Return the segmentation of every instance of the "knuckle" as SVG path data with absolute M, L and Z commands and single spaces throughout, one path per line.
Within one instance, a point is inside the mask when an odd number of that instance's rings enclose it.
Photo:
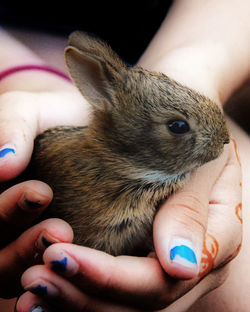
M 39 250 L 37 246 L 37 240 L 32 237 L 28 239 L 21 236 L 12 242 L 11 246 L 8 247 L 12 249 L 10 251 L 12 254 L 12 261 L 15 266 L 17 270 L 23 271 L 30 266 L 36 264 L 38 256 Z
M 14 254 L 14 257 L 12 257 L 16 260 L 15 261 L 18 265 L 19 266 L 25 268 L 31 263 L 28 262 L 27 255 L 27 251 L 25 252 L 26 251 L 21 249 L 23 248 L 18 247 L 13 250 Z
M 206 205 L 204 203 L 201 199 L 198 193 L 192 192 L 183 192 L 181 200 L 181 202 L 175 202 L 174 205 L 180 212 L 176 217 L 178 223 L 179 222 L 183 227 L 188 228 L 192 227 L 192 229 L 196 229 L 200 232 L 204 232 L 206 231 L 207 209 Z

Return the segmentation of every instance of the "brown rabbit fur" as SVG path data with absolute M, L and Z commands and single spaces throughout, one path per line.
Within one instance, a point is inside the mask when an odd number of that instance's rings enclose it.
M 42 180 L 50 185 L 54 192 L 54 200 L 43 217 L 59 217 L 69 222 L 74 230 L 76 243 L 102 250 L 114 255 L 126 254 L 141 255 L 152 249 L 152 223 L 157 208 L 162 201 L 183 184 L 191 171 L 205 163 L 214 159 L 221 154 L 224 144 L 229 142 L 229 134 L 222 114 L 219 108 L 207 98 L 188 88 L 172 80 L 162 73 L 150 72 L 138 67 L 131 67 L 124 64 L 112 50 L 102 41 L 84 33 L 76 32 L 71 36 L 65 52 L 66 62 L 74 82 L 93 108 L 92 117 L 88 127 L 59 127 L 45 132 L 36 139 L 33 157 L 26 172 L 29 178 Z M 174 120 L 186 121 L 189 127 L 185 134 L 172 133 L 169 124 Z

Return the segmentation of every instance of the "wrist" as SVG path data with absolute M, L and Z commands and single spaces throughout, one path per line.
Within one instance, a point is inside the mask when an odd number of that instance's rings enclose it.
M 167 17 L 163 23 L 139 62 L 140 66 L 153 70 L 160 71 L 196 90 L 210 97 L 218 103 L 224 104 L 231 94 L 243 84 L 250 76 L 250 27 L 248 14 L 250 7 L 250 2 L 247 0 L 242 1 L 240 7 L 234 0 L 230 1 L 222 0 L 201 1 L 197 0 L 183 1 L 175 0 L 169 12 Z
M 38 70 L 22 70 L 9 74 L 0 80 L 0 94 L 11 91 L 28 91 L 32 92 L 47 91 L 66 91 L 74 89 L 73 85 L 67 81 L 50 72 Z M 46 67 L 43 60 L 21 42 L 2 29 L 0 27 L 0 38 L 1 42 L 0 51 L 0 75 L 7 70 L 28 64 L 32 64 L 37 66 Z M 62 57 L 63 59 L 63 52 Z
M 25 91 L 36 92 L 47 91 L 45 92 L 54 91 L 71 91 L 75 88 L 72 83 L 68 75 L 60 71 L 55 68 L 42 64 L 33 63 L 35 64 L 26 64 L 10 67 L 0 72 L 0 94 L 7 92 L 14 91 Z
M 216 68 L 216 64 L 211 64 L 210 60 L 216 55 L 217 62 L 223 62 L 225 52 L 220 48 L 207 43 L 207 45 L 188 45 L 169 50 L 157 56 L 152 53 L 145 53 L 139 61 L 138 65 L 150 70 L 162 72 L 171 78 L 201 93 L 207 96 L 219 105 L 224 104 L 224 99 L 220 91 L 220 70 Z

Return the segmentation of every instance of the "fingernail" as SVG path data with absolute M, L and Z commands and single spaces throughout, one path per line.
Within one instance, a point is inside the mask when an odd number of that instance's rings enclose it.
M 13 145 L 6 144 L 1 147 L 0 148 L 0 158 L 3 158 L 7 156 L 5 155 L 11 155 L 15 154 L 15 147 L 14 149 Z
M 38 209 L 46 205 L 50 202 L 50 199 L 48 197 L 34 191 L 30 191 L 32 190 L 25 192 L 18 202 L 19 207 L 27 211 L 32 211 L 36 209 Z
M 46 231 L 42 231 L 42 232 L 39 236 L 36 242 L 36 247 L 38 250 L 43 252 L 43 251 L 51 245 L 55 243 L 57 243 L 61 242 L 60 240 L 52 236 Z
M 42 243 L 45 248 L 46 246 L 46 248 L 50 246 L 54 243 L 56 242 L 52 242 L 47 239 L 44 235 L 42 235 L 41 240 Z
M 52 270 L 60 274 L 62 273 L 64 275 L 69 276 L 67 277 L 75 275 L 79 270 L 79 264 L 70 256 L 66 253 L 62 251 L 60 253 L 60 258 L 55 260 L 53 260 L 50 262 Z
M 46 310 L 39 305 L 34 305 L 36 306 L 32 307 L 31 311 L 30 309 L 29 312 L 48 312 L 48 310 Z
M 48 282 L 40 279 L 41 280 L 37 280 L 29 285 L 25 286 L 24 289 L 33 293 L 34 294 L 42 297 L 47 296 L 52 297 L 56 297 L 59 295 L 59 291 L 55 286 Z
M 171 244 L 170 249 L 170 259 L 172 263 L 180 264 L 180 265 L 191 268 L 197 268 L 197 259 L 193 246 L 191 242 L 185 239 L 174 239 Z

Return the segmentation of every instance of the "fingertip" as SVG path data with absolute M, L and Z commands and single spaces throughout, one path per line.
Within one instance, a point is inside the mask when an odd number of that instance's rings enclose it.
M 39 225 L 42 229 L 44 229 L 40 238 L 41 238 L 42 243 L 46 248 L 53 244 L 54 242 L 61 243 L 70 243 L 73 241 L 74 235 L 73 231 L 71 227 L 68 223 L 61 219 L 53 218 L 42 221 Z M 54 239 L 50 239 L 51 236 Z
M 0 200 L 1 226 L 1 230 L 0 245 L 5 246 L 7 242 L 9 242 L 18 237 L 22 232 L 33 224 L 49 205 L 53 197 L 53 193 L 51 189 L 48 185 L 44 183 L 39 181 L 32 180 L 30 181 L 26 181 L 15 185 L 3 191 L 0 196 Z
M 173 237 L 172 239 L 168 239 L 162 240 L 162 244 L 157 246 L 156 250 L 158 258 L 162 266 L 166 273 L 175 278 L 182 279 L 191 279 L 197 276 L 199 272 L 199 265 L 201 256 L 199 250 L 189 239 L 177 237 Z
M 24 215 L 28 216 L 27 212 L 31 212 L 35 215 L 40 214 L 50 203 L 53 197 L 53 192 L 49 185 L 43 182 L 36 180 L 31 180 L 16 184 L 6 189 L 1 193 L 0 201 L 1 207 L 2 205 L 1 211 L 3 215 L 2 219 L 5 215 L 9 220 L 11 215 L 13 215 L 17 218 L 16 213 L 27 213 Z M 3 213 L 6 212 L 6 214 Z
M 28 186 L 28 188 L 34 190 L 37 194 L 41 194 L 43 196 L 47 198 L 51 201 L 53 197 L 53 192 L 50 186 L 47 184 L 41 181 L 37 180 L 30 180 L 22 183 L 26 183 Z
M 7 181 L 14 178 L 19 175 L 23 171 L 24 171 L 28 164 L 30 160 L 33 149 L 33 137 L 25 141 L 21 138 L 18 138 L 18 141 L 14 143 L 7 143 L 0 146 L 0 182 Z
M 25 293 L 21 295 L 18 299 L 16 303 L 15 311 L 18 312 L 45 312 L 47 311 L 45 307 L 44 309 L 44 304 L 42 300 L 42 299 L 35 295 L 30 292 L 25 292 Z
M 0 128 L 0 182 L 12 179 L 21 173 L 27 166 L 30 160 L 33 150 L 34 140 L 37 134 L 39 117 L 39 105 L 34 105 L 35 98 L 32 93 L 15 91 L 13 92 L 6 92 L 1 95 L 1 105 Z
M 32 180 L 24 182 L 23 182 L 15 186 L 20 188 L 21 195 L 17 203 L 19 207 L 23 210 L 27 212 L 34 212 L 34 210 L 39 211 L 39 210 L 43 211 L 50 203 L 53 197 L 53 192 L 49 185 L 41 181 Z
M 66 242 L 68 243 L 72 241 L 73 233 L 71 227 L 62 220 L 58 219 L 49 219 L 41 222 L 35 225 L 29 229 L 25 232 L 9 245 L 2 249 L 2 258 L 4 259 L 8 258 L 8 262 L 4 261 L 0 262 L 2 266 L 2 270 L 11 277 L 12 275 L 17 277 L 17 272 L 23 272 L 28 266 L 43 262 L 42 261 L 42 257 L 45 251 L 50 245 L 55 244 L 62 242 Z M 12 268 L 10 273 L 9 268 Z
M 195 277 L 199 274 L 199 270 L 203 245 L 203 241 L 206 228 L 206 212 L 201 212 L 203 206 L 200 200 L 194 200 L 194 196 L 190 193 L 188 197 L 186 193 L 179 193 L 163 204 L 155 218 L 153 230 L 154 230 L 154 245 L 157 256 L 162 266 L 166 273 L 175 278 L 182 279 L 191 279 Z
M 43 255 L 43 260 L 45 264 L 51 268 L 59 267 L 60 265 L 61 271 L 63 271 L 63 268 L 66 268 L 66 264 L 64 263 L 66 252 L 65 254 L 65 249 L 67 252 L 68 247 L 71 247 L 68 245 L 71 245 L 71 242 L 63 241 L 65 242 L 59 242 L 58 244 L 54 244 L 48 247 L 45 251 Z M 72 245 L 73 249 L 73 254 L 75 248 L 77 251 L 77 245 Z M 52 262 L 55 261 L 57 262 L 57 265 L 54 265 L 53 267 Z M 68 259 L 69 254 L 67 254 L 66 258 Z M 70 248 L 71 253 L 72 252 L 72 248 Z

